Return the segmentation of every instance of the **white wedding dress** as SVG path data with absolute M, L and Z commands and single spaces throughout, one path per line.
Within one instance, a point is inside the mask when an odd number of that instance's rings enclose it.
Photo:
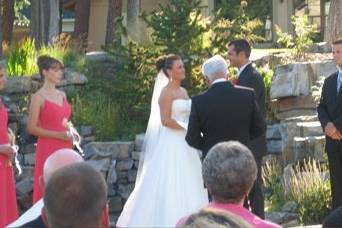
M 154 148 L 155 152 L 150 159 L 146 160 L 142 168 L 140 176 L 133 191 L 127 201 L 116 225 L 119 227 L 174 227 L 179 219 L 192 213 L 197 211 L 208 203 L 208 195 L 203 183 L 201 172 L 201 162 L 199 156 L 198 151 L 190 147 L 185 140 L 186 130 L 177 130 L 162 126 L 160 130 L 159 140 Z M 177 99 L 172 102 L 172 117 L 183 126 L 187 125 L 191 106 L 191 100 Z

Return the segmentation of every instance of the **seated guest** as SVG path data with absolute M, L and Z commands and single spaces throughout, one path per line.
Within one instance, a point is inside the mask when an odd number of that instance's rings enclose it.
M 84 161 L 82 157 L 78 153 L 70 149 L 67 148 L 58 150 L 48 157 L 44 165 L 43 172 L 43 176 L 40 176 L 39 181 L 40 187 L 42 192 L 44 193 L 44 188 L 45 184 L 50 178 L 53 172 L 67 165 L 75 163 Z M 9 228 L 20 227 L 31 228 L 40 228 L 45 227 L 43 223 L 41 215 L 41 211 L 44 205 L 43 200 L 44 199 L 40 199 L 29 209 L 19 218 L 14 222 L 6 226 Z
M 62 168 L 53 173 L 49 181 L 47 182 L 44 194 L 44 200 L 43 217 L 49 228 L 79 227 L 86 228 L 104 228 L 109 227 L 107 195 L 107 186 L 102 174 L 86 163 L 76 163 Z
M 324 219 L 323 224 L 323 228 L 333 228 L 342 227 L 342 206 L 339 207 L 333 211 Z
M 214 209 L 203 209 L 200 211 L 190 216 L 186 221 L 181 227 L 182 228 L 204 228 L 202 227 L 209 228 L 252 228 L 252 226 L 237 216 L 225 211 Z
M 223 210 L 235 214 L 254 227 L 259 228 L 271 228 L 280 227 L 279 225 L 263 220 L 245 208 L 243 206 L 244 201 L 249 192 L 250 191 L 257 176 L 257 165 L 251 152 L 247 147 L 236 141 L 217 143 L 209 152 L 203 162 L 202 171 L 204 182 L 213 200 L 206 208 L 214 208 Z M 186 219 L 185 217 L 178 222 L 177 227 L 183 224 Z

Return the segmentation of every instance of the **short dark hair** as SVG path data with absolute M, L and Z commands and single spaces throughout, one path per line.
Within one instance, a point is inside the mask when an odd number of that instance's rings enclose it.
M 241 201 L 251 188 L 257 176 L 257 168 L 255 160 L 250 150 L 238 141 L 230 141 L 226 142 L 217 143 L 213 148 L 211 148 L 203 162 L 202 170 L 202 174 L 204 182 L 215 201 L 225 203 L 237 203 Z
M 338 39 L 334 41 L 333 44 L 334 45 L 341 45 L 342 43 L 342 39 Z
M 99 226 L 103 209 L 106 205 L 107 201 L 107 187 L 103 176 L 91 166 L 85 162 L 81 162 L 65 166 L 53 173 L 45 188 L 44 199 L 44 205 L 48 222 L 51 227 L 65 228 L 68 227 L 95 227 Z
M 247 58 L 249 58 L 251 53 L 251 47 L 247 40 L 243 39 L 237 39 L 239 40 L 234 40 L 229 43 L 228 46 L 230 46 L 234 45 L 234 49 L 237 54 L 241 53 L 239 52 L 244 52 Z
M 180 226 L 183 228 L 200 228 L 204 227 L 209 228 L 215 228 L 220 227 L 235 228 L 239 227 L 240 228 L 251 228 L 252 226 L 241 218 L 236 215 L 233 214 L 226 211 L 215 209 L 205 208 L 207 209 L 203 209 L 197 213 L 193 214 L 187 219 L 183 225 Z
M 157 58 L 156 63 L 156 67 L 158 72 L 162 69 L 166 76 L 169 77 L 169 75 L 167 73 L 167 69 L 171 69 L 173 65 L 174 61 L 179 60 L 181 60 L 181 57 L 175 54 L 167 54 L 169 55 L 164 55 Z
M 42 78 L 44 77 L 43 72 L 43 70 L 48 70 L 54 68 L 58 68 L 63 69 L 64 67 L 62 63 L 58 60 L 52 57 L 46 55 L 42 55 L 38 57 L 37 63 L 39 70 L 39 72 Z

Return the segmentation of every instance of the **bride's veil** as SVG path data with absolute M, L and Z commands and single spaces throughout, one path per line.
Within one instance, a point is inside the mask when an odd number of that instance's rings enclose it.
M 162 124 L 161 123 L 159 103 L 158 102 L 160 94 L 162 90 L 167 84 L 169 80 L 163 71 L 164 70 L 160 70 L 156 78 L 154 86 L 152 98 L 151 103 L 151 109 L 148 123 L 147 128 L 144 139 L 141 153 L 140 158 L 138 170 L 137 175 L 136 182 L 137 184 L 142 174 L 144 165 L 152 158 L 154 153 L 155 153 L 154 149 L 158 141 L 159 137 L 159 132 Z

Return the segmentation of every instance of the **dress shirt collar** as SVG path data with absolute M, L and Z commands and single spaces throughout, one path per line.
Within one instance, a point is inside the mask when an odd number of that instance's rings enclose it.
M 246 64 L 239 68 L 238 73 L 238 77 L 239 77 L 243 70 L 250 64 L 251 64 L 251 62 L 247 62 Z

